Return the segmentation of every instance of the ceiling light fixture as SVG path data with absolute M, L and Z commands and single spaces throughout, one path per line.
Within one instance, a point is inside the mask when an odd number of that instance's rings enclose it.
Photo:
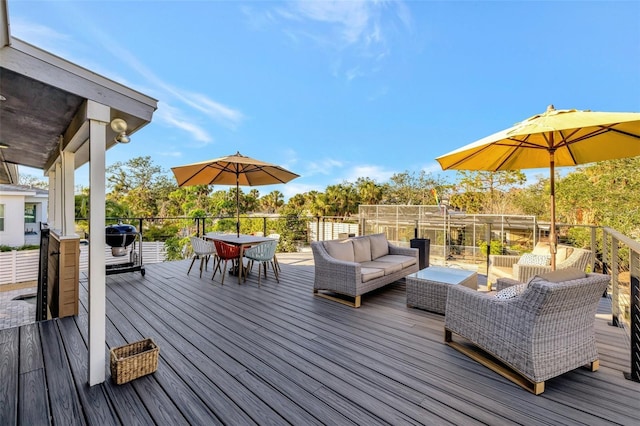
M 0 149 L 5 149 L 9 148 L 9 145 L 0 142 Z
M 120 118 L 115 118 L 110 123 L 112 130 L 118 134 L 115 138 L 115 141 L 119 143 L 125 143 L 125 144 L 130 142 L 130 138 L 126 135 L 127 126 L 128 128 L 126 121 Z

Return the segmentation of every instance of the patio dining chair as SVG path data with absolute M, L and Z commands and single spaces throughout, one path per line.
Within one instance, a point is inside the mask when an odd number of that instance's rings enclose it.
M 230 260 L 232 263 L 232 268 L 238 268 L 238 272 L 240 270 L 239 266 L 240 258 L 239 260 L 240 252 L 240 247 L 235 245 L 229 244 L 219 240 L 214 240 L 214 242 L 217 254 L 217 260 L 216 267 L 213 272 L 212 281 L 215 277 L 216 271 L 220 270 L 222 276 L 221 281 L 221 285 L 223 285 L 228 263 Z M 224 262 L 224 269 L 220 269 L 220 265 L 223 260 Z
M 195 236 L 191 236 L 190 240 L 193 251 L 192 261 L 188 270 L 187 274 L 188 276 L 190 272 L 196 259 L 200 259 L 200 279 L 202 276 L 202 270 L 207 268 L 208 262 L 211 256 L 214 256 L 214 262 L 217 256 L 215 245 L 211 242 Z
M 272 233 L 267 236 L 268 238 L 272 238 L 277 241 L 276 246 L 276 251 L 277 249 L 277 244 L 279 243 L 281 236 L 280 234 L 276 233 Z M 277 259 L 277 255 L 274 253 L 273 263 L 274 263 L 276 269 L 280 272 L 280 267 Z
M 254 261 L 259 262 L 258 277 L 258 284 L 261 285 L 261 270 L 263 266 L 265 278 L 267 277 L 267 265 L 271 263 L 276 280 L 279 284 L 278 270 L 274 262 L 275 252 L 277 245 L 277 240 L 270 240 L 249 248 L 244 251 L 244 257 L 248 259 L 248 264 L 244 271 L 245 272 L 244 279 L 245 283 L 249 271 L 252 269 Z

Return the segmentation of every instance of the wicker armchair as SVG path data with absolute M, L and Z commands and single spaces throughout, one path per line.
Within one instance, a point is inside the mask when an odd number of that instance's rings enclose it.
M 581 273 L 582 278 L 553 283 L 541 277 L 534 278 L 518 296 L 505 300 L 461 286 L 451 286 L 448 293 L 445 320 L 445 341 L 451 346 L 526 389 L 536 394 L 544 392 L 544 381 L 587 364 L 594 372 L 598 367 L 598 355 L 595 338 L 594 325 L 596 311 L 600 298 L 610 279 L 608 275 L 592 273 L 588 274 Z M 453 333 L 465 338 L 486 352 L 476 351 L 474 347 L 452 341 Z M 492 354 L 499 362 L 485 354 Z
M 551 266 L 547 265 L 535 265 L 519 264 L 520 256 L 504 255 L 491 255 L 489 261 L 489 267 L 487 281 L 492 284 L 498 283 L 500 278 L 510 278 L 525 284 L 534 276 L 546 273 L 551 271 Z M 563 260 L 559 261 L 556 266 L 556 270 L 571 268 L 576 268 L 585 271 L 591 260 L 592 255 L 592 251 L 584 249 L 574 248 L 569 248 L 571 251 L 570 255 Z M 508 270 L 509 274 L 505 274 L 504 270 Z

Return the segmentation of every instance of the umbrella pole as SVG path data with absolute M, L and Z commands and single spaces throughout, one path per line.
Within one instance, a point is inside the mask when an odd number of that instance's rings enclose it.
M 236 225 L 237 231 L 237 237 L 239 237 L 240 225 L 240 221 L 239 214 L 240 216 L 239 209 L 239 175 L 240 174 L 236 173 L 236 205 L 237 221 Z
M 549 150 L 550 156 L 550 200 L 551 210 L 550 231 L 549 235 L 550 243 L 551 265 L 551 270 L 556 271 L 556 263 L 557 241 L 556 231 L 555 200 L 555 149 Z

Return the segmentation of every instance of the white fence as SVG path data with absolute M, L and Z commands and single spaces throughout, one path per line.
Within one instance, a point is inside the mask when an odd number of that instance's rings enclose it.
M 37 280 L 39 259 L 39 250 L 29 250 L 27 251 L 22 251 L 0 252 L 0 285 L 29 281 L 33 281 Z
M 39 250 L 27 250 L 23 251 L 0 252 L 0 285 L 32 281 L 36 281 L 38 277 L 39 255 Z M 166 260 L 166 248 L 164 242 L 145 242 L 142 245 L 142 264 L 158 263 Z M 129 262 L 129 254 L 121 257 L 116 257 L 112 256 L 110 247 L 105 246 L 105 263 L 109 265 Z M 88 247 L 84 245 L 80 247 L 80 272 L 86 272 L 88 269 Z

